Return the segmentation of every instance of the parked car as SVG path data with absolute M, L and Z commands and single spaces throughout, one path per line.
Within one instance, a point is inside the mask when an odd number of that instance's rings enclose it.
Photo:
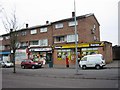
M 26 59 L 22 61 L 21 64 L 21 68 L 25 69 L 26 68 L 30 68 L 34 69 L 37 68 L 41 68 L 42 66 L 42 62 L 36 62 L 29 59 Z
M 13 67 L 13 63 L 9 61 L 2 61 L 1 64 L 2 67 Z
M 105 60 L 104 60 L 102 55 L 100 54 L 94 54 L 92 55 L 87 55 L 82 58 L 79 63 L 79 65 L 82 69 L 86 69 L 88 67 L 95 67 L 97 69 L 103 68 L 104 65 L 105 67 Z

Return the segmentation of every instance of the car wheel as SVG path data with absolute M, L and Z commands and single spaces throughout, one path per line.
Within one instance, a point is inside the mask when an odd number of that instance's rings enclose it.
M 100 69 L 100 65 L 96 65 L 95 67 L 96 69 Z
M 33 64 L 32 69 L 35 69 L 35 66 Z
M 5 66 L 4 64 L 4 68 L 7 68 L 6 64 Z
M 86 69 L 86 65 L 84 65 L 83 64 L 82 69 Z
M 25 69 L 25 66 L 21 66 L 22 69 Z

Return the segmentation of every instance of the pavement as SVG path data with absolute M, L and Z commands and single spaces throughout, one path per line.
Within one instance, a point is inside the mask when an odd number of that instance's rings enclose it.
M 120 60 L 115 60 L 111 62 L 112 63 L 106 64 L 105 68 L 120 68 Z M 60 69 L 58 68 L 62 69 L 65 69 L 67 67 L 64 65 L 53 65 L 53 69 L 54 68 Z M 77 67 L 74 65 L 69 65 L 69 68 L 73 69 Z M 48 64 L 47 64 L 42 67 L 48 68 L 52 67 Z
M 50 69 L 49 64 L 44 65 L 43 68 L 39 69 L 35 69 L 35 70 L 28 69 L 26 73 L 25 71 L 24 74 L 30 76 L 28 75 L 37 76 L 44 77 L 59 78 L 67 78 L 82 79 L 93 79 L 108 80 L 116 80 L 120 79 L 118 72 L 119 69 L 117 68 L 120 68 L 120 66 L 117 64 L 119 64 L 119 60 L 115 60 L 117 61 L 113 61 L 112 63 L 106 64 L 105 68 L 106 68 L 108 69 L 95 70 L 97 69 L 80 70 L 82 69 L 78 68 L 78 72 L 76 75 L 75 66 L 76 65 L 70 65 L 69 69 L 68 67 L 67 69 L 66 66 L 62 65 L 55 65 L 51 68 Z M 21 74 L 22 76 L 22 72 L 24 71 L 24 69 L 20 69 L 20 64 L 19 66 L 19 70 L 18 70 L 19 72 L 15 74 Z M 18 65 L 15 66 L 18 67 Z

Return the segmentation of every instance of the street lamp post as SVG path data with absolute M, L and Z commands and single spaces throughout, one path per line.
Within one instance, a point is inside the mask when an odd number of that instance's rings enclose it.
M 77 46 L 77 32 L 76 19 L 76 9 L 75 0 L 74 1 L 74 15 L 75 27 L 74 26 L 75 30 L 75 46 L 76 58 L 76 74 L 78 74 L 78 59 Z

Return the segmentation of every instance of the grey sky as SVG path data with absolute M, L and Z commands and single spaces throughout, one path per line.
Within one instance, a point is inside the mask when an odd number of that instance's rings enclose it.
M 54 21 L 63 19 L 71 17 L 71 13 L 74 9 L 74 0 L 1 0 L 0 2 L 2 6 L 6 10 L 6 14 L 7 12 L 9 16 L 10 11 L 11 13 L 14 7 L 15 8 L 16 6 L 17 16 L 18 18 L 20 23 L 22 24 L 24 23 L 28 23 L 30 27 L 31 26 L 40 25 L 44 25 L 47 20 L 51 22 L 55 22 Z M 91 13 L 94 13 L 97 19 L 100 24 L 100 31 L 101 41 L 108 41 L 113 43 L 113 45 L 118 45 L 118 1 L 120 0 L 76 0 L 76 15 L 78 16 Z M 1 19 L 0 21 L 0 35 L 6 33 L 2 25 Z M 1 13 L 0 15 L 0 19 L 3 17 Z M 22 26 L 25 27 L 25 26 L 26 25 Z

